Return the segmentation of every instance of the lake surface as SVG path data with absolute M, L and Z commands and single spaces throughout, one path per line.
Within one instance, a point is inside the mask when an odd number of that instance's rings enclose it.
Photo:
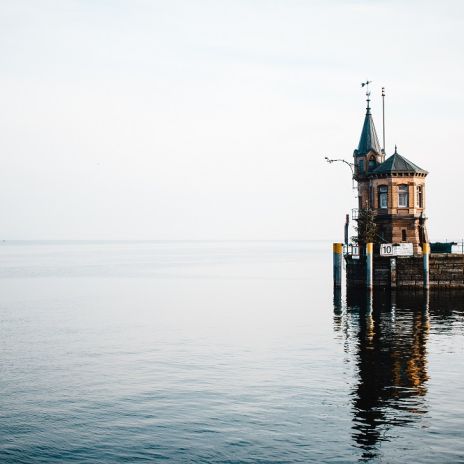
M 203 463 L 386 462 L 464 462 L 464 294 L 375 294 L 372 298 L 361 292 L 333 296 L 331 268 L 332 250 L 330 242 L 1 242 L 0 253 L 0 463 L 56 463 L 187 462 Z

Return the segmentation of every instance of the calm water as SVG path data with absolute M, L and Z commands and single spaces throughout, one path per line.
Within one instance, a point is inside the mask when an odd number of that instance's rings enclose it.
M 458 294 L 375 295 L 373 300 L 363 294 L 333 295 L 331 284 L 331 244 L 304 242 L 1 243 L 0 250 L 0 462 L 112 463 L 129 462 L 267 463 L 322 462 L 464 462 L 464 297 Z

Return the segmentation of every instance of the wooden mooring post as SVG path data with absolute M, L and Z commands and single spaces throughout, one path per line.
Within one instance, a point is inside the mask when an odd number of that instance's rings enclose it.
M 334 288 L 340 288 L 342 284 L 343 254 L 343 243 L 333 243 L 333 278 Z
M 366 283 L 365 281 L 366 288 L 371 289 L 373 288 L 373 243 L 366 243 Z
M 423 264 L 423 287 L 428 290 L 430 288 L 429 275 L 429 264 L 430 248 L 430 244 L 428 243 L 424 243 L 422 244 Z

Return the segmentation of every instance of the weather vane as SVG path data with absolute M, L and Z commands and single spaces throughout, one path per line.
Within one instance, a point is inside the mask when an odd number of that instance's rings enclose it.
M 368 80 L 365 82 L 361 83 L 361 88 L 366 87 L 366 95 L 369 99 L 370 95 L 369 84 L 373 82 Z

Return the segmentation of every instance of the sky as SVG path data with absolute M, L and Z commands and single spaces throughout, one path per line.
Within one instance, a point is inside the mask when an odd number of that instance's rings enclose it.
M 461 142 L 464 124 L 464 1 L 213 0 L 0 0 L 0 239 L 155 240 L 343 240 L 344 216 L 356 205 L 348 165 L 325 163 L 324 156 L 350 160 L 358 143 L 365 111 L 365 96 L 360 82 L 372 80 L 372 110 L 378 134 L 382 134 L 380 87 L 386 87 L 386 149 L 389 156 L 397 143 L 398 152 L 429 172 L 426 190 L 430 240 L 458 240 L 464 237 L 464 215 L 461 211 L 464 164 Z

